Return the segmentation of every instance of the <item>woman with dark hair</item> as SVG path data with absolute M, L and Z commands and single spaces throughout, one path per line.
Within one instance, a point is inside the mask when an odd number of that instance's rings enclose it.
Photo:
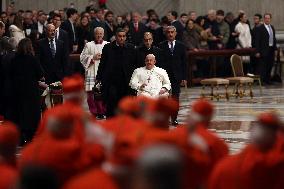
M 12 59 L 11 64 L 10 74 L 11 78 L 11 86 L 12 101 L 10 102 L 11 106 L 10 105 L 11 110 L 9 115 L 6 117 L 18 125 L 21 132 L 21 140 L 22 144 L 31 141 L 39 123 L 40 119 L 40 102 L 39 85 L 38 81 L 43 80 L 43 73 L 40 65 L 34 55 L 34 52 L 31 40 L 26 37 L 19 42 L 16 54 L 14 58 Z
M 81 53 L 85 45 L 88 41 L 90 41 L 91 34 L 90 33 L 90 27 L 89 20 L 87 16 L 82 16 L 84 17 L 81 17 L 80 21 L 79 26 L 78 26 L 76 31 L 78 40 L 78 49 L 77 53 Z

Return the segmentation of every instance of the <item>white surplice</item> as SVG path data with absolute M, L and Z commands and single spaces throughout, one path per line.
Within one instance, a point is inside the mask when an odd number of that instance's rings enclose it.
M 87 91 L 91 91 L 95 84 L 95 78 L 97 74 L 97 71 L 99 66 L 100 60 L 93 60 L 95 64 L 91 64 L 91 62 L 95 54 L 100 53 L 102 53 L 102 48 L 103 50 L 104 45 L 108 43 L 107 41 L 103 41 L 102 44 L 96 44 L 94 43 L 96 42 L 92 41 L 87 43 L 86 44 L 80 56 L 80 61 L 83 66 L 85 70 L 85 90 Z
M 168 96 L 169 94 L 167 91 L 164 95 L 159 95 L 160 90 L 163 88 L 167 89 L 169 92 L 171 88 L 171 84 L 167 73 L 164 69 L 154 66 L 151 70 L 146 69 L 146 67 L 142 67 L 135 69 L 133 73 L 129 84 L 131 88 L 137 90 L 137 96 L 142 95 L 154 98 L 158 98 L 160 96 Z M 140 88 L 142 84 L 148 84 L 142 89 L 140 89 Z

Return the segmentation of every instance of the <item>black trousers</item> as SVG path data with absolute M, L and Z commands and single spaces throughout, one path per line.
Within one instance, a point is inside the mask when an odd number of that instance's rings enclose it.
M 106 117 L 108 118 L 113 117 L 116 113 L 117 107 L 120 100 L 124 97 L 128 95 L 128 88 L 127 86 L 117 85 L 110 85 L 106 90 L 106 95 L 104 98 L 104 102 L 106 106 Z
M 263 82 L 269 83 L 271 79 L 271 72 L 274 62 L 274 48 L 270 47 L 272 48 L 269 48 L 269 53 L 265 56 L 261 57 L 259 62 L 260 70 L 260 75 Z
M 179 104 L 180 90 L 180 85 L 181 81 L 177 81 L 173 80 L 171 82 L 172 94 L 172 98 L 174 98 Z M 179 109 L 171 118 L 172 121 L 176 120 L 178 115 L 178 113 Z

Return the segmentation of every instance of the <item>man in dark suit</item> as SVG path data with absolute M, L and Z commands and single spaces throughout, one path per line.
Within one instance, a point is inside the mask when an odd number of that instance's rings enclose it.
M 132 43 L 136 46 L 140 46 L 143 41 L 143 37 L 144 33 L 148 31 L 147 27 L 142 23 L 140 21 L 140 17 L 141 17 L 139 13 L 137 12 L 133 12 L 132 15 L 132 22 L 129 23 L 129 33 L 131 37 L 132 41 Z
M 116 41 L 105 45 L 102 52 L 101 59 L 98 69 L 96 80 L 101 82 L 102 86 L 102 96 L 107 108 L 106 115 L 108 117 L 114 116 L 116 108 L 118 103 L 121 99 L 129 94 L 129 83 L 133 72 L 136 67 L 136 53 L 133 45 L 126 43 L 126 32 L 122 29 L 118 28 L 116 32 Z
M 44 71 L 44 76 L 48 84 L 58 81 L 61 81 L 67 73 L 68 71 L 67 65 L 68 59 L 68 54 L 66 50 L 62 41 L 60 40 L 56 40 L 55 37 L 55 26 L 51 24 L 48 24 L 46 28 L 46 38 L 40 40 L 37 55 L 41 65 Z
M 114 35 L 115 37 L 115 32 L 117 28 L 115 24 L 114 23 L 114 13 L 112 11 L 108 11 L 107 13 L 106 11 L 105 18 L 105 25 L 106 37 L 106 41 L 110 41 L 109 42 L 113 41 Z
M 178 13 L 175 11 L 170 11 L 169 13 L 168 11 L 167 17 L 172 26 L 174 26 L 176 29 L 176 34 L 177 32 L 176 39 L 177 40 L 181 41 L 182 40 L 183 30 L 184 32 L 184 27 L 178 19 L 177 21 L 178 17 Z
M 60 28 L 62 20 L 61 19 L 61 15 L 59 14 L 54 14 L 52 18 L 52 22 L 55 27 L 55 38 L 56 40 L 60 40 L 64 42 L 64 45 L 67 51 L 69 51 L 69 37 L 67 32 Z
M 163 62 L 162 59 L 162 51 L 160 48 L 153 46 L 153 34 L 149 32 L 145 32 L 144 35 L 144 40 L 143 45 L 139 46 L 137 49 L 137 67 L 144 67 L 145 65 L 145 59 L 148 54 L 154 54 L 156 59 L 156 64 L 159 68 L 161 66 L 159 65 Z
M 265 15 L 264 13 L 264 24 L 263 24 L 256 29 L 255 41 L 254 44 L 257 51 L 256 55 L 256 58 L 259 58 L 259 66 L 260 74 L 261 78 L 265 85 L 266 84 L 270 84 L 271 74 L 270 76 L 271 72 L 274 62 L 274 57 L 276 49 L 277 51 L 276 44 L 275 31 L 274 27 L 270 24 L 271 22 L 272 15 L 270 13 L 266 13 Z
M 69 53 L 76 52 L 78 47 L 77 44 L 77 39 L 75 25 L 74 25 L 78 17 L 77 10 L 73 8 L 69 8 L 66 13 L 68 18 L 68 19 L 64 21 L 61 25 L 61 29 L 65 30 L 68 34 L 69 48 Z
M 180 91 L 180 85 L 186 85 L 187 83 L 186 79 L 187 77 L 187 60 L 186 49 L 185 45 L 181 42 L 177 40 L 175 40 L 176 34 L 177 36 L 176 28 L 173 26 L 168 26 L 166 30 L 166 34 L 167 40 L 163 42 L 160 44 L 160 48 L 163 50 L 163 54 L 164 60 L 162 64 L 160 64 L 160 67 L 166 70 L 169 76 L 171 82 L 172 90 L 172 97 L 173 97 L 178 101 L 179 101 Z M 178 124 L 177 119 L 177 114 L 173 116 L 172 117 L 172 122 L 173 126 Z
M 104 10 L 102 9 L 98 9 L 100 10 L 94 10 L 95 14 L 94 13 L 94 18 L 92 18 L 92 20 L 90 24 L 90 33 L 93 34 L 95 28 L 98 27 L 102 27 L 106 32 L 106 24 L 103 19 L 104 19 Z M 106 34 L 104 37 L 104 40 L 107 40 Z M 92 40 L 94 40 L 93 36 L 94 35 L 90 36 Z M 92 15 L 91 12 L 90 14 Z

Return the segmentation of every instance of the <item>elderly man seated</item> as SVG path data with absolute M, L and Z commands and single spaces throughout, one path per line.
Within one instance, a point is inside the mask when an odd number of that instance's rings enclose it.
M 132 89 L 137 90 L 137 96 L 142 95 L 154 98 L 157 98 L 161 96 L 168 96 L 171 88 L 171 85 L 167 72 L 163 69 L 155 66 L 156 60 L 155 61 L 155 56 L 152 54 L 148 54 L 145 59 L 145 67 L 141 67 L 134 70 L 132 77 L 129 84 Z

